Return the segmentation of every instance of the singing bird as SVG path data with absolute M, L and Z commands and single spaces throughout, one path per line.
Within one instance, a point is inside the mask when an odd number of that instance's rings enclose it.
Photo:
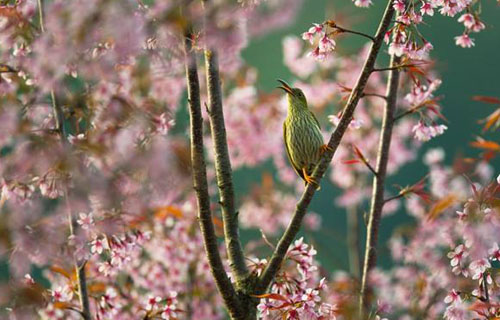
M 284 80 L 278 79 L 282 86 L 277 87 L 286 92 L 287 96 L 288 107 L 287 116 L 283 124 L 283 135 L 286 149 L 289 160 L 296 173 L 307 183 L 312 184 L 318 184 L 311 176 L 314 168 L 318 162 L 321 156 L 329 147 L 323 143 L 323 139 L 320 128 L 320 124 L 312 112 L 309 110 L 306 98 L 301 89 L 290 87 Z

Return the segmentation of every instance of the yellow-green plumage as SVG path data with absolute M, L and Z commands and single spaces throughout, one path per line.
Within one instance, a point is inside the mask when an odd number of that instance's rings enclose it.
M 290 161 L 294 169 L 299 176 L 307 182 L 308 176 L 310 176 L 315 166 L 318 162 L 321 156 L 323 143 L 323 139 L 318 121 L 314 115 L 308 108 L 307 101 L 302 91 L 297 88 L 292 88 L 282 80 L 278 80 L 284 85 L 281 88 L 287 92 L 288 112 L 287 116 L 283 125 L 283 134 L 286 150 Z

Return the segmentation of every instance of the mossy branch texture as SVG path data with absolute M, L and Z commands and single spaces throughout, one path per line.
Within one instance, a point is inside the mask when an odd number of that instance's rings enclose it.
M 189 110 L 190 120 L 191 160 L 193 175 L 193 180 L 197 201 L 199 222 L 209 263 L 211 271 L 219 291 L 232 318 L 242 318 L 240 304 L 233 286 L 225 271 L 219 252 L 217 240 L 212 219 L 212 214 L 210 208 L 210 196 L 209 196 L 205 161 L 204 156 L 203 127 L 203 121 L 201 109 L 200 94 L 200 87 L 199 83 L 196 56 L 195 52 L 192 50 L 191 37 L 188 35 L 185 40 L 185 54 Z
M 231 271 L 235 277 L 238 285 L 246 279 L 249 273 L 246 266 L 245 259 L 239 236 L 238 217 L 235 207 L 235 199 L 231 165 L 229 156 L 223 111 L 221 85 L 216 50 L 205 49 L 205 59 L 209 108 L 210 125 L 215 154 L 215 164 L 217 183 L 219 191 L 223 219 L 225 240 Z
M 394 68 L 389 72 L 387 91 L 387 98 L 385 106 L 378 151 L 376 169 L 377 174 L 373 179 L 373 191 L 371 201 L 368 224 L 362 278 L 360 296 L 360 312 L 362 315 L 367 312 L 370 306 L 368 281 L 370 272 L 376 264 L 377 254 L 377 243 L 382 210 L 384 205 L 384 199 L 385 181 L 393 126 L 395 121 L 394 116 L 396 106 L 400 72 L 398 68 Z M 391 55 L 391 67 L 399 65 L 400 60 L 397 56 Z

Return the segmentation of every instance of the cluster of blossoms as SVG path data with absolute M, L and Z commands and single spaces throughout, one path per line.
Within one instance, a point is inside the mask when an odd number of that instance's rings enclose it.
M 285 261 L 274 281 L 272 283 L 270 293 L 259 296 L 262 298 L 261 303 L 257 307 L 260 312 L 259 319 L 274 319 L 279 318 L 300 320 L 298 319 L 336 319 L 336 305 L 328 303 L 321 297 L 328 295 L 328 290 L 325 278 L 318 279 L 319 275 L 317 264 L 314 259 L 317 252 L 313 247 L 308 245 L 300 238 L 290 247 L 286 255 Z M 254 272 L 261 272 L 262 265 L 265 265 L 266 261 L 259 261 L 251 265 Z
M 407 26 L 411 26 L 415 27 L 423 22 L 425 16 L 433 16 L 436 10 L 443 16 L 454 17 L 462 13 L 458 19 L 458 23 L 463 23 L 465 29 L 463 34 L 455 37 L 456 45 L 466 48 L 474 47 L 474 40 L 468 35 L 472 32 L 479 32 L 485 28 L 485 24 L 481 21 L 479 17 L 481 5 L 481 1 L 463 0 L 426 0 L 418 2 L 414 1 L 394 0 L 393 7 L 399 12 L 398 21 Z M 368 7 L 373 4 L 371 0 L 353 0 L 354 4 L 359 7 Z M 430 44 L 424 40 L 424 47 Z M 399 46 L 403 43 L 397 43 Z
M 308 55 L 318 60 L 323 60 L 327 57 L 328 53 L 333 52 L 336 47 L 336 43 L 331 37 L 331 33 L 328 33 L 328 23 L 318 24 L 315 23 L 308 31 L 302 34 L 302 39 L 310 42 L 310 44 L 314 44 L 317 38 L 318 39 L 316 48 L 311 52 Z
M 396 232 L 390 242 L 392 257 L 398 264 L 392 269 L 387 271 L 379 270 L 371 275 L 372 286 L 377 289 L 378 305 L 383 305 L 386 314 L 398 314 L 404 319 L 416 318 L 433 319 L 443 317 L 448 320 L 489 319 L 499 315 L 500 292 L 498 288 L 499 277 L 495 265 L 498 255 L 498 229 L 500 225 L 500 212 L 495 203 L 500 184 L 492 179 L 493 171 L 490 165 L 482 161 L 477 163 L 474 172 L 478 180 L 473 184 L 459 172 L 443 164 L 443 150 L 429 150 L 425 160 L 430 167 L 429 180 L 429 197 L 433 199 L 431 207 L 421 198 L 413 195 L 406 200 L 406 209 L 416 220 L 416 227 L 408 232 L 404 231 Z

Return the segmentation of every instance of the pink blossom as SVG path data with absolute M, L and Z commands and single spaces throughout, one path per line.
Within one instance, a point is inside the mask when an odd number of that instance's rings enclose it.
M 473 15 L 469 13 L 465 13 L 467 14 L 463 14 L 458 20 L 458 22 L 463 23 L 466 28 L 471 29 L 474 25 L 476 21 Z
M 444 133 L 444 132 L 447 128 L 447 126 L 443 125 L 439 125 L 427 126 L 422 122 L 420 122 L 411 129 L 414 133 L 414 137 L 418 140 L 423 141 L 427 141 L 434 137 L 438 136 Z
M 468 252 L 465 251 L 465 246 L 462 244 L 458 245 L 460 246 L 455 247 L 455 249 L 447 254 L 448 258 L 451 258 L 450 265 L 453 267 L 460 265 L 464 258 L 468 256 Z
M 95 237 L 93 241 L 91 243 L 91 248 L 90 250 L 92 254 L 100 254 L 104 251 L 103 250 L 108 248 L 106 239 L 105 238 L 101 238 Z
M 449 320 L 466 320 L 470 319 L 470 315 L 468 311 L 465 309 L 463 305 L 452 305 L 448 307 L 445 309 L 444 319 Z
M 404 12 L 405 10 L 405 3 L 401 0 L 394 0 L 393 6 L 396 11 L 400 12 Z
M 360 7 L 366 8 L 372 5 L 372 0 L 353 0 L 355 6 Z
M 146 308 L 147 310 L 151 310 L 155 309 L 162 300 L 162 298 L 158 296 L 155 296 L 151 295 L 149 296 L 148 296 L 145 302 Z
M 319 49 L 320 53 L 327 53 L 333 51 L 335 48 L 336 44 L 334 40 L 330 38 L 326 35 L 325 35 L 320 39 L 319 44 Z
M 154 118 L 153 121 L 156 127 L 155 131 L 159 134 L 162 135 L 166 135 L 170 129 L 171 128 L 175 125 L 175 120 L 168 117 L 166 113 L 163 113 L 159 116 Z
M 314 39 L 316 35 L 320 36 L 320 37 L 324 36 L 324 25 L 322 24 L 318 24 L 314 23 L 313 25 L 308 31 L 303 33 L 302 35 L 302 39 L 303 39 L 310 42 L 312 44 L 314 43 Z
M 388 49 L 389 54 L 398 56 L 398 57 L 402 56 L 404 52 L 405 46 L 403 43 L 391 42 L 391 43 L 389 46 L 389 51 Z
M 483 258 L 483 259 L 476 260 L 472 262 L 469 266 L 470 271 L 471 269 L 472 275 L 472 279 L 476 280 L 481 278 L 483 274 L 487 269 L 491 267 L 490 263 L 487 259 Z
M 71 301 L 71 300 L 73 296 L 73 292 L 71 288 L 69 286 L 65 285 L 66 286 L 60 286 L 55 289 L 50 292 L 52 292 L 52 296 L 55 301 L 60 301 L 64 302 Z
M 427 152 L 424 157 L 424 163 L 427 165 L 434 165 L 440 163 L 444 160 L 445 156 L 445 151 L 441 148 L 434 148 L 427 151 Z
M 425 15 L 433 16 L 434 14 L 434 8 L 430 2 L 423 2 L 423 3 L 420 10 L 421 14 L 423 15 L 427 14 Z
M 313 58 L 319 61 L 325 60 L 326 56 L 325 52 L 321 52 L 319 47 L 316 47 L 314 50 L 308 53 L 308 56 Z
M 448 304 L 460 304 L 462 301 L 460 295 L 461 294 L 454 289 L 452 289 L 452 291 L 445 297 L 444 302 Z
M 85 230 L 89 230 L 94 224 L 93 215 L 92 213 L 87 214 L 85 213 L 79 213 L 79 219 L 77 219 L 77 223 Z
M 349 128 L 354 130 L 359 129 L 363 126 L 363 120 L 360 120 L 353 118 L 349 124 Z M 329 115 L 328 118 L 331 123 L 337 127 L 340 121 L 340 117 L 337 115 Z
M 471 38 L 470 38 L 468 34 L 463 34 L 460 36 L 455 37 L 455 41 L 456 45 L 460 46 L 464 48 L 469 48 L 473 46 L 474 46 L 474 40 Z
M 32 278 L 30 274 L 25 274 L 24 277 L 24 283 L 27 285 L 34 285 L 35 283 L 34 279 Z
M 476 20 L 474 24 L 471 28 L 471 31 L 475 32 L 479 32 L 484 29 L 486 28 L 485 24 L 482 22 L 478 20 Z

